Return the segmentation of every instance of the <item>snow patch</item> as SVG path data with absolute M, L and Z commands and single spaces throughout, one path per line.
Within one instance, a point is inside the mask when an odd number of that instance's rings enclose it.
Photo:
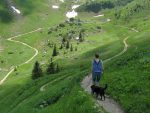
M 52 8 L 54 9 L 58 9 L 60 7 L 56 5 L 53 5 Z
M 95 18 L 104 16 L 104 14 L 102 14 L 94 16 Z
M 59 0 L 60 2 L 64 2 L 64 0 Z
M 73 10 L 79 7 L 81 5 L 73 5 L 72 8 Z
M 78 14 L 75 10 L 71 11 L 68 11 L 66 14 L 67 17 L 70 18 L 74 18 L 79 15 Z
M 14 12 L 18 14 L 21 14 L 20 10 L 17 9 L 13 6 L 11 6 L 11 7 L 13 11 Z
M 107 19 L 107 22 L 110 22 L 111 20 L 112 19 Z
M 79 37 L 76 37 L 76 40 L 79 40 Z
M 74 18 L 79 15 L 78 14 L 78 13 L 74 10 L 80 6 L 81 5 L 73 5 L 72 7 L 72 11 L 68 11 L 66 14 L 66 17 L 70 18 Z

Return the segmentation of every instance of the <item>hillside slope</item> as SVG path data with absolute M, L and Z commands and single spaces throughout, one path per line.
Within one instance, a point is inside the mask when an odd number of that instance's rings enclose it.
M 0 21 L 0 34 L 2 42 L 2 46 L 3 50 L 0 54 L 0 80 L 2 80 L 14 67 L 14 70 L 4 82 L 0 86 L 0 113 L 28 113 L 26 112 L 35 113 L 106 113 L 107 110 L 99 106 L 95 101 L 95 97 L 92 95 L 85 92 L 81 85 L 82 80 L 91 73 L 91 62 L 96 52 L 100 53 L 101 59 L 108 62 L 104 62 L 104 72 L 100 84 L 102 86 L 107 83 L 108 85 L 107 95 L 117 101 L 126 113 L 150 113 L 150 89 L 150 49 L 149 51 L 150 45 L 150 22 L 149 18 L 150 16 L 147 12 L 149 8 L 149 0 L 145 0 L 141 4 L 140 0 L 99 0 L 82 3 L 78 10 L 82 12 L 81 16 L 79 11 L 78 18 L 72 19 L 70 23 L 65 16 L 66 12 L 70 11 L 72 6 L 80 3 L 81 2 L 65 1 L 57 1 L 53 0 L 49 1 L 45 0 L 38 0 L 33 2 L 32 0 L 25 0 L 22 4 L 22 0 L 14 0 L 15 5 L 23 14 L 22 19 L 7 23 Z M 33 74 L 32 73 L 34 65 L 37 60 L 43 73 L 38 79 L 32 79 Z M 51 57 L 54 64 L 54 68 L 58 66 L 59 68 L 58 72 L 52 74 L 47 72 L 48 67 L 51 63 Z M 103 17 L 93 17 L 98 13 L 104 13 Z M 129 15 L 127 20 L 122 17 L 127 14 L 133 12 L 131 15 Z M 143 5 L 141 9 L 136 10 L 137 4 Z M 58 9 L 53 9 L 52 5 L 60 6 Z M 55 47 L 57 56 L 52 56 Z M 12 35 L 14 41 L 7 41 Z M 129 39 L 125 41 L 128 45 L 125 49 L 124 39 Z M 4 10 L 4 5 L 0 5 L 0 10 Z M 118 18 L 114 18 L 116 13 L 120 15 Z M 33 49 L 39 52 L 36 55 Z M 90 11 L 96 12 L 96 14 L 91 13 Z M 118 12 L 114 11 L 118 7 Z M 92 8 L 93 4 L 97 7 Z M 24 63 L 29 60 L 31 62 Z M 30 13 L 30 6 L 32 10 Z M 25 63 L 24 66 L 20 64 Z M 119 54 L 122 52 L 123 50 L 123 54 Z M 36 56 L 32 58 L 35 54 Z

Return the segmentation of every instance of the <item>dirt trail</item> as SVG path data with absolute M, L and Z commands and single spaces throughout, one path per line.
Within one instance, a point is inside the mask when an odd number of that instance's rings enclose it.
M 0 52 L 4 51 L 3 50 L 2 46 L 1 48 L 0 46 Z
M 126 52 L 128 48 L 128 44 L 126 42 L 129 37 L 125 38 L 123 41 L 124 45 L 124 49 L 119 53 L 114 56 L 103 61 L 104 63 L 109 61 L 119 56 L 120 56 Z
M 40 87 L 40 91 L 42 92 L 46 90 L 45 88 L 49 85 L 54 83 L 67 77 L 68 76 L 62 76 L 58 78 L 53 80 L 54 81 L 51 81 L 47 83 Z
M 98 99 L 96 101 L 98 104 L 99 105 L 104 108 L 105 111 L 109 113 L 124 113 L 124 112 L 119 104 L 112 99 L 108 97 L 106 97 L 105 101 L 102 101 Z M 90 86 L 92 85 L 92 78 L 91 73 L 89 76 L 85 77 L 86 78 L 82 81 L 81 85 L 85 90 L 86 91 L 90 94 L 91 94 L 91 90 Z
M 140 32 L 138 30 L 134 28 L 130 28 L 126 26 L 124 26 L 116 25 L 119 27 L 126 28 L 134 32 L 138 32 L 136 33 Z
M 21 66 L 30 62 L 38 55 L 38 50 L 35 48 L 23 42 L 14 40 L 15 38 L 25 35 L 30 34 L 41 30 L 44 28 L 38 28 L 38 29 L 22 34 L 21 34 L 8 38 L 7 40 L 12 42 L 19 43 L 32 49 L 35 51 L 35 54 L 29 59 L 23 63 L 19 65 L 18 66 Z M 13 66 L 11 69 L 1 81 L 0 80 L 0 84 L 1 86 L 4 82 L 14 70 L 16 68 L 14 67 L 18 67 L 17 66 Z

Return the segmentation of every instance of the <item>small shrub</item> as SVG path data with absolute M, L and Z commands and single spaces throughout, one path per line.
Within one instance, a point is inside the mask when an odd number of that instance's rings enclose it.
M 49 29 L 48 34 L 51 34 L 53 32 L 50 30 Z
M 101 26 L 98 26 L 95 28 L 100 29 L 101 29 Z
M 59 23 L 59 27 L 65 27 L 65 24 L 61 23 L 60 25 Z
M 2 59 L 1 61 L 2 65 L 4 62 Z
M 74 22 L 75 19 L 74 18 L 70 18 L 69 20 L 70 22 Z
M 20 52 L 19 53 L 19 54 L 23 54 L 25 52 L 22 51 Z
M 8 52 L 8 54 L 14 54 L 14 52 Z

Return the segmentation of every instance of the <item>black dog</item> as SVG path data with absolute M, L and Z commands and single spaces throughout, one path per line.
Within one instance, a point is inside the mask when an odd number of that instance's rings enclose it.
M 97 86 L 93 85 L 91 87 L 92 94 L 96 94 L 96 96 L 97 98 L 99 94 L 101 97 L 101 101 L 103 96 L 105 101 L 105 90 L 107 89 L 107 85 L 106 83 L 104 88 L 102 87 Z

